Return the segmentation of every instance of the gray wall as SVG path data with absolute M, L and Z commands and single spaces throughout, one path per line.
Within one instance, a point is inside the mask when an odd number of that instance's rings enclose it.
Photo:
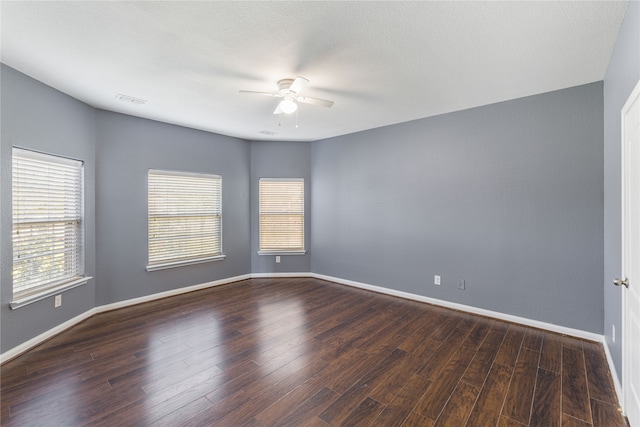
M 251 145 L 251 267 L 252 273 L 311 272 L 311 255 L 309 251 L 311 239 L 311 143 L 301 142 L 276 142 L 254 141 Z M 281 256 L 281 263 L 276 264 L 274 255 L 258 255 L 259 239 L 259 203 L 258 183 L 260 178 L 304 178 L 305 204 L 305 248 L 308 252 L 304 255 Z
M 250 142 L 238 139 L 110 112 L 97 110 L 96 188 L 97 236 L 97 279 L 96 304 L 101 305 L 211 281 L 249 273 L 251 268 L 250 247 L 250 207 L 249 188 L 250 166 Z M 147 174 L 149 169 L 173 170 L 217 174 L 222 176 L 223 246 L 224 260 L 150 272 L 145 271 L 148 258 L 147 227 Z
M 601 82 L 325 140 L 312 143 L 312 272 L 348 279 L 602 334 L 603 316 L 603 103 Z M 466 279 L 467 290 L 457 290 L 457 279 Z M 434 273 L 442 276 L 442 286 L 433 285 Z
M 251 271 L 250 239 L 250 142 L 95 109 L 2 64 L 1 73 L 1 128 L 0 165 L 2 202 L 0 206 L 1 260 L 0 287 L 0 352 L 5 352 L 54 327 L 97 306 L 183 287 L 246 274 Z M 63 292 L 63 306 L 53 309 L 53 296 L 13 311 L 8 304 L 12 300 L 11 189 L 11 149 L 13 145 L 39 151 L 84 160 L 85 169 L 85 274 L 95 277 L 88 284 Z M 226 258 L 220 261 L 151 272 L 144 271 L 147 261 L 147 172 L 149 168 L 221 174 L 223 181 L 223 248 Z
M 12 311 L 8 304 L 12 299 L 12 222 L 11 203 L 12 145 L 84 161 L 85 197 L 84 201 L 85 213 L 84 229 L 85 233 L 85 271 L 87 276 L 95 276 L 95 207 L 94 192 L 95 110 L 84 104 L 2 64 L 1 69 L 1 132 L 0 157 L 1 185 L 0 230 L 1 235 L 0 308 L 1 331 L 0 351 L 4 352 L 92 308 L 95 300 L 95 280 L 90 280 L 86 285 L 64 292 L 61 308 L 54 308 L 53 296 Z
M 622 329 L 621 306 L 621 290 L 611 284 L 612 280 L 621 274 L 621 177 L 620 173 L 621 145 L 620 111 L 634 87 L 640 79 L 640 2 L 631 0 L 614 49 L 604 81 L 604 187 L 605 191 L 604 206 L 604 332 L 620 381 L 622 373 L 622 360 L 621 335 Z M 616 332 L 615 343 L 613 342 L 612 325 L 615 325 Z
M 0 222 L 2 353 L 92 307 L 247 273 L 311 271 L 594 332 L 610 332 L 610 322 L 620 326 L 619 294 L 607 285 L 619 267 L 619 109 L 638 77 L 638 3 L 631 4 L 605 83 L 605 112 L 601 82 L 583 86 L 312 143 L 250 142 L 95 109 L 2 65 L 2 137 L 0 168 L 2 176 Z M 11 312 L 7 304 L 11 297 L 11 145 L 16 145 L 85 160 L 86 188 L 86 270 L 97 279 L 64 293 L 62 308 L 54 309 L 51 298 Z M 146 175 L 149 168 L 215 173 L 223 176 L 224 261 L 146 273 Z M 288 256 L 277 265 L 271 256 L 257 256 L 257 182 L 260 177 L 304 177 L 306 184 L 306 256 Z M 456 290 L 456 279 L 467 280 L 467 291 Z M 434 273 L 444 278 L 440 288 L 432 284 Z M 611 347 L 619 367 L 619 342 Z M 603 201 L 603 181 L 607 189 L 606 206 Z M 385 224 L 385 229 L 376 234 L 376 224 Z

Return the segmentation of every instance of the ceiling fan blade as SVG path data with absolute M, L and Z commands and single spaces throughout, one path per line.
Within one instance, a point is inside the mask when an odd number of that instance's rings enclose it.
M 296 97 L 296 100 L 300 102 L 319 106 L 327 107 L 327 108 L 331 107 L 334 103 L 335 102 L 316 98 L 308 97 Z
M 242 93 L 255 94 L 273 97 L 280 97 L 280 95 L 276 93 L 277 94 L 264 92 L 253 91 L 243 90 L 239 90 L 239 93 Z
M 302 77 L 299 76 L 295 78 L 289 89 L 292 92 L 296 94 L 300 93 L 300 92 L 305 86 L 309 84 L 309 80 L 306 79 Z
M 280 104 L 278 104 L 278 105 L 274 111 L 273 114 L 283 114 L 283 112 L 280 108 Z

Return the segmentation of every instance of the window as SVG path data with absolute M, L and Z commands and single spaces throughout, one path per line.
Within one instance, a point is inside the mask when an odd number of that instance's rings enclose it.
M 147 271 L 222 259 L 222 206 L 222 180 L 220 176 L 203 174 L 149 170 L 148 175 L 148 234 L 149 256 Z
M 90 278 L 84 277 L 83 230 L 83 162 L 35 152 L 13 147 L 12 163 L 13 271 L 13 300 L 11 307 L 16 308 L 66 289 L 86 283 Z
M 287 253 L 296 254 L 304 254 L 304 179 L 271 179 L 261 178 L 259 184 L 259 254 Z

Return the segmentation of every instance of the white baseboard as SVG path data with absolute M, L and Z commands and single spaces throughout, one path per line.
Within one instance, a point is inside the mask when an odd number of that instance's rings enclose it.
M 146 302 L 212 287 L 248 279 L 252 278 L 252 274 L 247 274 L 180 288 L 114 303 L 95 307 L 61 324 L 54 327 L 31 339 L 1 354 L 0 355 L 0 365 L 14 358 L 69 328 L 83 321 L 96 314 Z
M 82 321 L 96 314 L 125 307 L 181 294 L 252 278 L 276 278 L 299 277 L 310 277 L 398 297 L 427 303 L 453 309 L 481 315 L 576 337 L 603 343 L 615 383 L 616 391 L 619 397 L 621 388 L 603 335 L 598 334 L 498 312 L 446 301 L 345 279 L 308 272 L 283 272 L 281 273 L 257 273 L 241 275 L 145 296 L 95 307 L 5 352 L 0 355 L 0 365 L 12 359 Z
M 316 278 L 372 291 L 398 297 L 427 303 L 453 309 L 512 322 L 541 329 L 598 342 L 604 342 L 604 336 L 590 332 L 566 327 L 544 322 L 517 316 L 447 301 L 405 292 L 392 289 L 325 275 L 311 273 L 310 276 Z
M 93 308 L 63 323 L 56 326 L 33 338 L 1 354 L 0 355 L 0 365 L 14 358 L 36 346 L 60 333 L 69 328 L 83 321 L 97 313 L 96 308 Z
M 119 302 L 104 305 L 96 307 L 96 313 L 100 313 L 138 304 L 182 294 L 199 290 L 222 285 L 248 279 L 252 278 L 252 274 L 246 274 L 218 280 L 171 290 L 144 296 Z
M 312 274 L 308 272 L 276 272 L 272 273 L 252 273 L 250 278 L 281 278 L 302 277 L 312 277 Z
M 623 396 L 622 389 L 622 385 L 619 380 L 613 359 L 611 355 L 607 341 L 606 342 L 606 338 L 603 343 L 605 354 L 612 378 L 613 378 L 614 386 L 620 405 L 624 408 Z

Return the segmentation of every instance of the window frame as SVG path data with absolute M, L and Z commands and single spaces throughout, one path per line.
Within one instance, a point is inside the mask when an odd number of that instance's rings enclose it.
M 306 253 L 305 247 L 306 243 L 305 234 L 305 191 L 304 178 L 260 178 L 258 182 L 258 248 L 257 255 L 305 255 Z M 302 245 L 300 249 L 291 248 L 287 249 L 279 248 L 268 248 L 262 249 L 262 214 L 263 216 L 262 209 L 261 183 L 263 182 L 293 182 L 302 183 L 302 193 L 301 214 L 302 218 L 301 225 L 301 229 Z
M 215 174 L 155 169 L 149 169 L 147 175 L 147 262 L 146 271 L 150 272 L 159 270 L 203 263 L 222 260 L 226 257 L 223 251 L 223 217 L 222 200 L 223 196 L 222 183 L 222 176 Z M 217 181 L 219 196 L 219 205 L 213 207 L 213 210 L 206 216 L 215 217 L 219 217 L 219 235 L 213 238 L 219 240 L 219 252 L 191 257 L 175 257 L 171 258 L 167 257 L 161 260 L 151 262 L 152 254 L 152 233 L 151 226 L 152 218 L 156 218 L 161 216 L 152 216 L 151 199 L 152 192 L 151 183 L 151 179 L 152 175 L 165 176 L 176 178 L 182 178 L 187 177 L 211 179 L 213 181 Z M 184 217 L 186 215 L 173 215 L 173 217 Z M 165 215 L 164 218 L 172 217 L 171 215 Z
M 86 284 L 92 277 L 85 275 L 85 230 L 84 205 L 85 201 L 84 188 L 84 161 L 58 155 L 50 154 L 14 146 L 12 152 L 12 301 L 8 304 L 13 310 L 70 289 Z M 21 290 L 15 291 L 15 274 L 16 264 L 22 262 L 16 260 L 16 253 L 21 252 L 18 247 L 34 245 L 33 238 L 23 242 L 16 238 L 20 233 L 16 231 L 33 229 L 39 224 L 49 224 L 51 228 L 57 226 L 57 230 L 50 229 L 40 231 L 45 237 L 45 244 L 51 244 L 62 231 L 65 235 L 70 232 L 73 237 L 71 246 L 53 249 L 49 253 L 61 254 L 72 253 L 63 256 L 65 265 L 69 262 L 67 256 L 72 260 L 70 274 L 62 274 L 54 279 L 31 285 Z M 15 191 L 17 186 L 50 184 L 61 181 L 67 184 L 72 182 L 70 189 L 74 190 L 73 194 L 62 199 L 63 214 L 50 212 L 49 209 L 56 206 L 48 203 L 46 218 L 38 208 L 33 208 L 29 211 L 20 206 L 20 201 L 16 199 L 30 190 Z M 22 181 L 16 176 L 30 167 L 40 167 L 51 168 L 29 182 Z M 45 196 L 42 196 L 40 202 L 44 204 L 44 199 L 51 199 L 53 192 L 48 190 Z M 60 174 L 70 174 L 72 178 L 60 178 Z M 75 223 L 73 227 L 67 228 L 69 223 Z M 60 223 L 68 223 L 60 229 Z M 39 195 L 31 193 L 31 198 Z

